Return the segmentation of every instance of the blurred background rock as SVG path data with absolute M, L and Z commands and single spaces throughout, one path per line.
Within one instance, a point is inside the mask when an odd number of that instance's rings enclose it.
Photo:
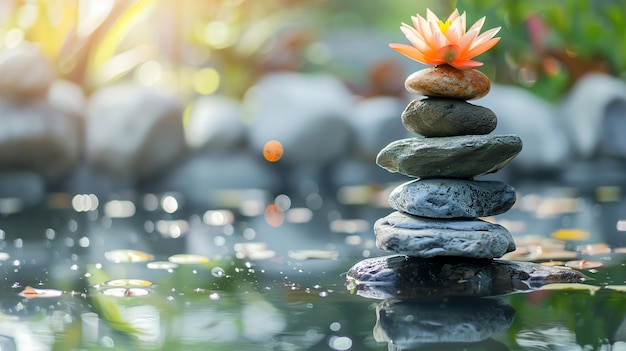
M 180 192 L 192 203 L 211 208 L 214 193 L 225 189 L 261 188 L 273 193 L 301 190 L 308 183 L 334 194 L 341 186 L 405 181 L 375 166 L 375 154 L 392 140 L 410 137 L 401 125 L 400 114 L 411 99 L 402 86 L 407 74 L 424 67 L 391 51 L 386 43 L 406 41 L 397 27 L 417 12 L 424 13 L 427 6 L 442 16 L 456 7 L 467 12 L 468 24 L 487 15 L 486 27 L 502 26 L 500 44 L 478 59 L 486 64 L 479 69 L 492 79 L 491 93 L 473 103 L 490 108 L 498 115 L 497 133 L 516 133 L 524 140 L 524 149 L 507 170 L 487 177 L 504 179 L 513 184 L 524 180 L 584 183 L 623 183 L 626 143 L 621 133 L 626 131 L 626 0 L 608 0 L 599 2 L 491 0 L 427 1 L 409 3 L 400 0 L 351 3 L 338 1 L 168 0 L 2 0 L 0 10 L 0 198 L 18 200 L 20 206 L 37 206 L 48 192 L 107 194 L 131 189 L 146 192 Z M 282 143 L 283 155 L 276 163 L 263 159 L 263 146 L 272 139 Z M 14 203 L 3 201 L 0 209 Z

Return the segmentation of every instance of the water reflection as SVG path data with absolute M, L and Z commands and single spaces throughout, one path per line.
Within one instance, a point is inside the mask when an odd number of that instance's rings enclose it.
M 377 320 L 373 332 L 376 341 L 389 343 L 389 351 L 444 349 L 452 348 L 468 350 L 480 349 L 491 350 L 506 350 L 507 347 L 493 340 L 489 340 L 492 335 L 505 332 L 511 325 L 515 315 L 515 310 L 503 300 L 498 298 L 478 298 L 474 299 L 458 299 L 439 302 L 435 303 L 431 302 L 404 300 L 386 300 L 378 304 L 376 310 Z

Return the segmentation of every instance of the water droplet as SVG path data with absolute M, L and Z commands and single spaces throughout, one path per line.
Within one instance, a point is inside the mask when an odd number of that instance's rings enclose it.
M 210 299 L 213 300 L 219 300 L 221 297 L 219 293 L 211 293 L 209 296 Z
M 47 228 L 45 231 L 45 235 L 48 240 L 53 240 L 55 238 L 56 234 L 54 230 L 50 228 Z
M 330 294 L 327 293 L 329 292 L 323 291 L 319 293 L 319 296 L 322 297 L 326 297 Z
M 219 267 L 214 267 L 213 269 L 212 267 L 211 274 L 215 277 L 224 277 L 226 274 L 223 268 Z
M 333 336 L 329 339 L 329 346 L 334 349 L 339 351 L 343 351 L 348 350 L 352 347 L 352 341 L 349 337 L 341 336 L 343 337 Z

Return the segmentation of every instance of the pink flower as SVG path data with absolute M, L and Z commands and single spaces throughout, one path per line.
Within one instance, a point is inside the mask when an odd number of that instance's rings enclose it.
M 414 28 L 404 23 L 400 29 L 413 46 L 393 43 L 388 45 L 394 50 L 416 61 L 430 65 L 440 65 L 447 64 L 458 69 L 472 69 L 483 65 L 483 63 L 471 59 L 485 52 L 494 46 L 501 39 L 492 37 L 497 34 L 501 27 L 490 29 L 479 35 L 481 29 L 485 21 L 485 17 L 481 18 L 466 31 L 466 13 L 460 15 L 456 8 L 444 23 L 433 13 L 428 8 L 426 19 L 418 15 L 411 17 Z

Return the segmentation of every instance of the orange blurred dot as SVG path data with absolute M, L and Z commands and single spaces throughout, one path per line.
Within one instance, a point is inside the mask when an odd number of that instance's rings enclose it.
M 274 227 L 278 227 L 284 223 L 285 217 L 284 211 L 280 207 L 275 204 L 271 204 L 266 207 L 265 212 L 264 218 L 268 224 Z
M 283 154 L 283 147 L 281 143 L 275 140 L 272 140 L 267 142 L 264 146 L 263 151 L 263 155 L 266 160 L 270 162 L 274 162 L 279 161 Z

